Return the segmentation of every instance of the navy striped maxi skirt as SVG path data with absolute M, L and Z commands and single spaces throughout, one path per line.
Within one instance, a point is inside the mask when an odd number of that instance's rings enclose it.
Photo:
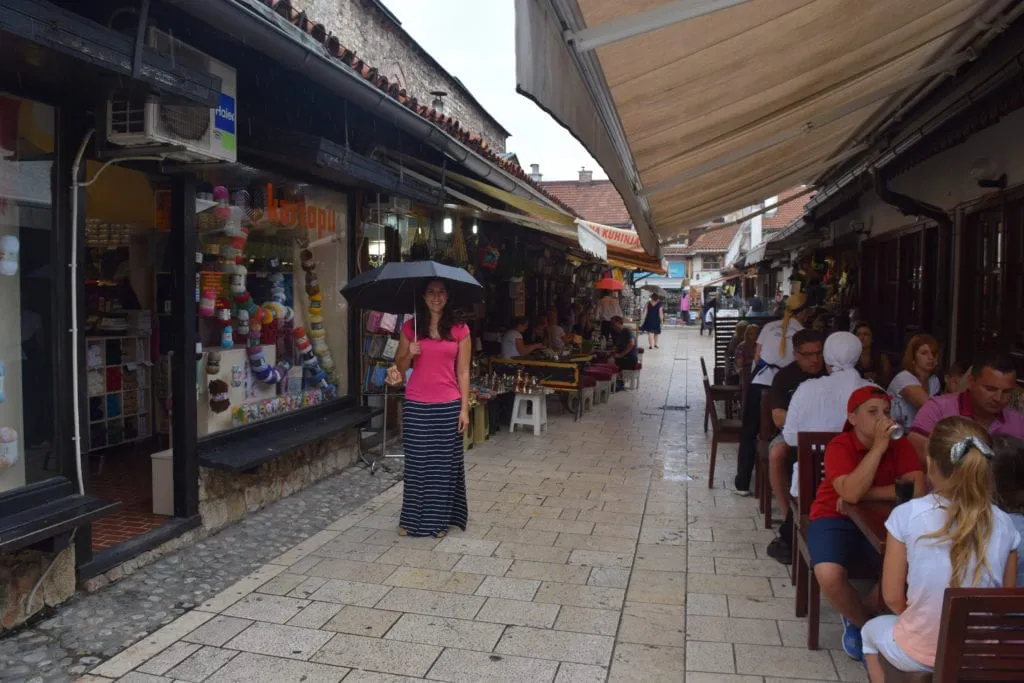
M 463 436 L 458 433 L 458 419 L 461 408 L 461 401 L 446 403 L 422 403 L 408 400 L 404 402 L 403 435 L 405 456 L 403 501 L 399 526 L 410 536 L 427 536 L 445 532 L 453 525 L 465 530 L 468 522 L 468 512 L 464 465 Z

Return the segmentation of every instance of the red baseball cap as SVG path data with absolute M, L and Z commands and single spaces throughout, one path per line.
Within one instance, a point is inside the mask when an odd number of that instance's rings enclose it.
M 853 413 L 863 404 L 872 399 L 882 399 L 891 405 L 892 397 L 883 389 L 875 385 L 867 385 L 854 390 L 851 394 L 848 400 L 848 413 Z M 852 429 L 852 425 L 848 421 L 844 424 L 843 431 L 847 431 Z

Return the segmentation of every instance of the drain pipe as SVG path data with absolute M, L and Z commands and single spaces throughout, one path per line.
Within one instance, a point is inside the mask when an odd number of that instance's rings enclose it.
M 955 242 L 954 222 L 949 213 L 938 207 L 893 190 L 888 185 L 888 179 L 882 170 L 876 168 L 873 173 L 874 189 L 878 198 L 885 203 L 895 207 L 905 216 L 922 216 L 933 220 L 937 223 L 944 234 L 949 237 L 951 245 Z M 948 276 L 951 286 L 949 294 L 954 306 L 950 311 L 949 331 L 953 347 L 955 348 L 955 328 L 953 324 L 956 302 L 956 286 L 957 281 L 955 275 L 956 259 L 955 253 L 950 255 Z
M 874 188 L 877 196 L 885 203 L 895 207 L 905 216 L 923 216 L 931 219 L 947 230 L 952 231 L 953 227 L 953 221 L 948 212 L 940 208 L 904 194 L 899 193 L 889 188 L 887 177 L 881 169 L 875 169 L 873 173 Z

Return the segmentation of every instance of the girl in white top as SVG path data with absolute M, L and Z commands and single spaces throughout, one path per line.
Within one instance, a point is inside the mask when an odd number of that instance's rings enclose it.
M 990 461 L 993 455 L 992 442 L 986 430 L 975 421 L 957 416 L 938 421 L 928 443 L 927 473 L 934 492 L 896 507 L 885 524 L 888 531 L 881 585 L 882 596 L 893 614 L 872 618 L 862 629 L 863 649 L 871 683 L 883 683 L 885 679 L 880 657 L 896 668 L 909 673 L 932 671 L 935 663 L 944 593 L 947 587 L 1015 587 L 1020 536 L 1009 516 L 991 503 L 992 490 Z
M 894 377 L 886 391 L 893 397 L 892 412 L 892 419 L 902 425 L 908 431 L 913 424 L 917 411 L 933 396 L 937 395 L 941 389 L 941 383 L 934 373 L 938 362 L 939 350 L 937 341 L 929 335 L 921 334 L 913 337 L 908 344 L 903 360 L 903 370 Z
M 783 319 L 765 324 L 757 340 L 757 347 L 752 370 L 752 383 L 766 387 L 770 387 L 777 372 L 794 361 L 792 342 L 793 335 L 802 329 L 810 310 L 806 302 L 806 295 L 802 293 L 795 293 L 788 298 Z

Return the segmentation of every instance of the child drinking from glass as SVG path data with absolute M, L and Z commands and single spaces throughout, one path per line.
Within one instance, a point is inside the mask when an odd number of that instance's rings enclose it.
M 992 440 L 986 430 L 975 421 L 958 416 L 946 418 L 938 422 L 928 441 L 927 474 L 934 492 L 896 507 L 885 524 L 888 531 L 882 577 L 882 597 L 893 613 L 870 619 L 862 629 L 863 649 L 871 683 L 883 683 L 885 678 L 880 658 L 884 657 L 895 669 L 911 673 L 932 671 L 935 663 L 944 593 L 947 587 L 1015 587 L 1017 576 L 1017 550 L 1022 538 L 1007 514 L 992 504 Z

